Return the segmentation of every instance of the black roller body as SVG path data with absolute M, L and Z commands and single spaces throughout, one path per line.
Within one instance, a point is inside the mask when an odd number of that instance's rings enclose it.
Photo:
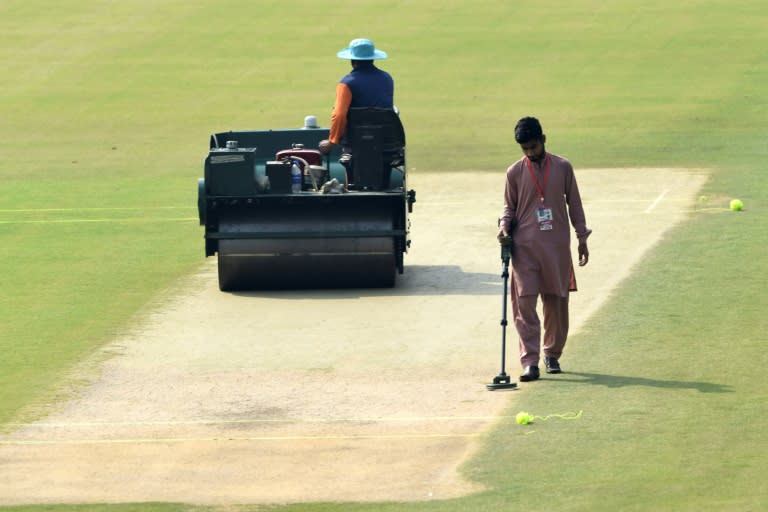
M 393 235 L 393 212 L 377 201 L 348 201 L 340 197 L 325 201 L 275 202 L 221 210 L 219 217 L 218 268 L 220 289 L 225 290 L 391 287 L 395 284 L 396 264 L 396 241 Z
M 198 211 L 201 225 L 205 227 L 205 255 L 218 257 L 219 286 L 222 291 L 276 289 L 393 287 L 397 273 L 403 273 L 404 255 L 410 246 L 408 217 L 415 201 L 415 191 L 406 189 L 405 133 L 397 113 L 388 109 L 351 109 L 347 125 L 348 145 L 336 145 L 326 156 L 314 149 L 331 134 L 328 128 L 304 129 L 275 129 L 219 132 L 211 135 L 208 154 L 204 164 L 204 179 L 198 181 Z M 300 189 L 293 185 L 294 167 L 304 174 Z

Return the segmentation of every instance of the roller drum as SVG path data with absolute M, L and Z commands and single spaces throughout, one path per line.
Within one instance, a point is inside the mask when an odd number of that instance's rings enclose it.
M 393 229 L 392 215 L 388 210 L 357 202 L 351 207 L 330 207 L 326 205 L 303 205 L 299 208 L 287 206 L 223 212 L 219 219 L 219 232 L 223 237 L 218 244 L 218 261 L 219 285 L 221 290 L 331 288 L 394 287 L 396 270 L 396 249 L 394 237 L 378 235 Z M 236 238 L 227 240 L 227 234 Z

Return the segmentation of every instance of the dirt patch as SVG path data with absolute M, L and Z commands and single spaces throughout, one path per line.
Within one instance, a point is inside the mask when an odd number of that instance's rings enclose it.
M 107 358 L 93 382 L 43 421 L 22 425 L 0 438 L 0 504 L 166 501 L 211 504 L 323 501 L 421 500 L 453 498 L 482 490 L 476 483 L 465 481 L 457 471 L 519 392 L 488 392 L 483 385 L 499 372 L 501 289 L 499 250 L 494 238 L 501 205 L 503 174 L 414 175 L 409 185 L 419 192 L 412 219 L 413 246 L 406 258 L 406 268 L 395 289 L 227 294 L 217 290 L 215 258 L 208 261 L 140 325 L 104 348 Z M 572 333 L 597 309 L 608 294 L 667 229 L 684 218 L 706 176 L 704 172 L 662 169 L 603 169 L 577 172 L 588 221 L 593 230 L 590 265 L 577 271 L 580 291 L 572 297 Z M 518 371 L 513 328 L 507 368 L 514 377 Z M 567 349 L 562 363 L 567 371 Z

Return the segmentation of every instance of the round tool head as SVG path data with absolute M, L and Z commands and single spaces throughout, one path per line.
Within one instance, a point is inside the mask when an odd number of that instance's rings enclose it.
M 511 381 L 510 377 L 504 373 L 495 376 L 492 383 L 486 384 L 486 388 L 491 391 L 495 390 L 504 389 L 513 389 L 517 388 L 517 384 Z

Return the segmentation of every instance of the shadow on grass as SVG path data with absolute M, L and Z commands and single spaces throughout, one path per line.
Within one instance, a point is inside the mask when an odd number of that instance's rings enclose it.
M 651 379 L 652 378 L 636 377 L 592 373 L 574 372 L 569 372 L 562 374 L 555 379 L 548 379 L 573 383 L 580 383 L 605 386 L 609 388 L 615 388 L 633 386 L 638 386 L 673 389 L 693 389 L 703 393 L 729 393 L 734 391 L 730 386 L 720 384 L 703 382 Z M 569 376 L 580 377 L 578 378 L 569 378 Z

